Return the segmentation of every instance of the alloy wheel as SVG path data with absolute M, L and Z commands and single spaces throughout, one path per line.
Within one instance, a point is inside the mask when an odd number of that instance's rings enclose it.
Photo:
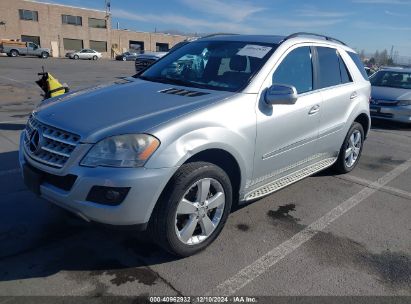
M 345 165 L 349 168 L 351 168 L 356 162 L 359 156 L 361 150 L 362 140 L 362 136 L 360 131 L 358 130 L 354 130 L 350 137 L 348 141 L 346 150 L 345 151 Z
M 185 244 L 190 245 L 194 245 L 202 243 L 205 240 L 213 233 L 219 224 L 224 213 L 225 201 L 225 195 L 224 190 L 220 182 L 212 178 L 204 178 L 194 183 L 185 193 L 178 203 L 175 218 L 175 231 L 179 240 Z

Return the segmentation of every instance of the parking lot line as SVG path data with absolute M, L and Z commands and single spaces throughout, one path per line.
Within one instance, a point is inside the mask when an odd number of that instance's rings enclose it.
M 335 178 L 336 178 L 357 183 L 358 184 L 369 187 L 372 187 L 372 181 L 358 177 L 350 175 L 345 175 L 343 176 L 335 176 Z M 388 193 L 401 196 L 402 197 L 409 199 L 411 199 L 411 192 L 409 192 L 396 188 L 388 186 L 383 186 L 378 190 L 384 190 Z
M 406 161 L 374 182 L 372 182 L 365 188 L 345 201 L 311 224 L 288 240 L 273 249 L 249 265 L 242 269 L 233 276 L 229 278 L 207 293 L 209 295 L 229 296 L 234 294 L 248 284 L 270 269 L 270 268 L 290 254 L 317 234 L 329 226 L 333 222 L 357 205 L 369 197 L 388 183 L 400 175 L 411 167 L 411 158 Z

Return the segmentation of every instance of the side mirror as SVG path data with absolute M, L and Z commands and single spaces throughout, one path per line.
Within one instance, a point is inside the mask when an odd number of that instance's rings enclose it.
M 297 90 L 294 86 L 282 84 L 274 84 L 269 88 L 268 88 L 265 94 L 265 101 L 268 105 L 281 104 L 295 104 L 298 98 Z

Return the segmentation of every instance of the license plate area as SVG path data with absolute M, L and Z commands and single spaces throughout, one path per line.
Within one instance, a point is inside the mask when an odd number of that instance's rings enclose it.
M 370 112 L 373 113 L 380 113 L 381 108 L 379 107 L 370 107 Z
M 40 195 L 40 186 L 43 180 L 43 176 L 38 172 L 33 169 L 27 165 L 23 165 L 23 174 L 24 182 L 28 189 L 35 193 L 35 194 Z

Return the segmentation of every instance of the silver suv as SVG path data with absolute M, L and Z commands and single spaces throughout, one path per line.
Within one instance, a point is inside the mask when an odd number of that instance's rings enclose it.
M 43 101 L 33 112 L 21 137 L 19 157 L 26 185 L 34 192 L 88 221 L 94 221 L 114 225 L 135 225 L 136 229 L 147 230 L 162 247 L 177 255 L 186 256 L 196 253 L 214 241 L 222 230 L 233 204 L 248 202 L 267 195 L 330 166 L 340 173 L 350 172 L 359 161 L 364 140 L 370 127 L 369 105 L 370 83 L 357 54 L 343 43 L 329 37 L 301 33 L 288 36 L 220 35 L 204 38 L 185 45 L 162 58 L 141 74 L 113 85 L 71 93 Z

